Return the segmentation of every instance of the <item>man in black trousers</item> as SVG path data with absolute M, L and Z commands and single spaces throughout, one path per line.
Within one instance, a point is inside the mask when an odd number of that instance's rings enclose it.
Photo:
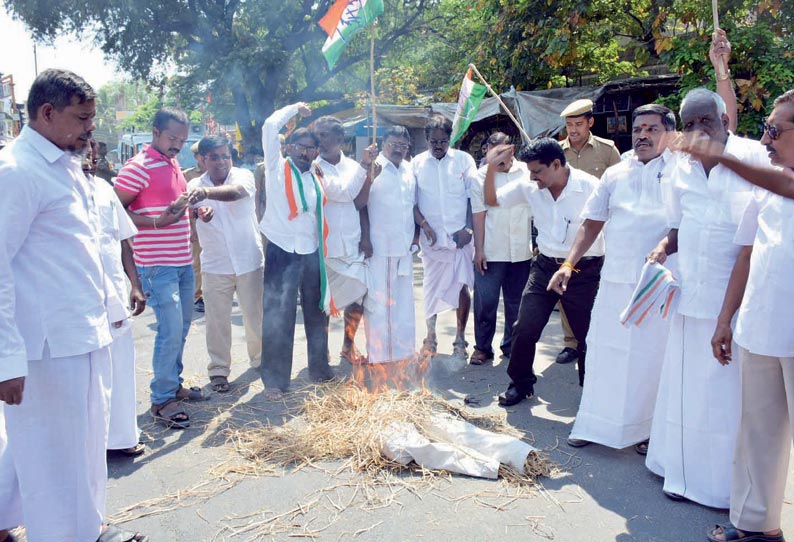
M 585 340 L 589 328 L 591 311 L 598 288 L 604 252 L 603 237 L 599 236 L 577 265 L 577 269 L 565 259 L 582 222 L 580 217 L 583 207 L 599 181 L 596 177 L 571 167 L 567 164 L 564 151 L 558 142 L 549 138 L 540 138 L 520 150 L 517 157 L 527 165 L 531 176 L 522 182 L 513 183 L 496 189 L 494 180 L 496 168 L 490 164 L 498 164 L 508 159 L 513 150 L 512 146 L 504 145 L 491 149 L 488 154 L 488 168 L 484 184 L 485 201 L 489 205 L 508 205 L 523 201 L 530 203 L 538 232 L 537 243 L 539 252 L 533 261 L 528 281 L 522 294 L 518 318 L 513 330 L 511 356 L 507 371 L 512 381 L 505 393 L 499 396 L 500 406 L 512 406 L 534 395 L 534 385 L 537 380 L 533 368 L 536 345 L 556 303 L 560 301 L 567 315 L 582 354 L 579 359 L 579 383 L 583 385 L 586 345 Z M 574 274 L 563 296 L 547 289 L 551 277 L 561 266 L 572 267 Z

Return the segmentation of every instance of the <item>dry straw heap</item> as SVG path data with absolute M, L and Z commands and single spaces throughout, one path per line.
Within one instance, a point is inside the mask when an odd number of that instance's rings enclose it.
M 510 427 L 500 417 L 474 415 L 441 399 L 424 389 L 409 391 L 389 390 L 374 394 L 354 382 L 346 381 L 322 386 L 309 393 L 296 416 L 281 426 L 248 427 L 230 432 L 230 437 L 244 458 L 263 467 L 270 465 L 301 467 L 324 461 L 344 461 L 343 466 L 372 475 L 405 470 L 405 466 L 390 459 L 383 454 L 384 436 L 389 434 L 395 425 L 413 424 L 422 434 L 432 419 L 442 415 L 467 422 L 479 428 L 520 438 L 520 434 Z M 509 482 L 520 485 L 535 485 L 538 477 L 551 474 L 554 469 L 553 464 L 541 453 L 532 450 L 527 457 L 523 473 L 504 465 L 499 468 L 499 476 Z M 408 468 L 424 471 L 421 467 L 413 464 Z

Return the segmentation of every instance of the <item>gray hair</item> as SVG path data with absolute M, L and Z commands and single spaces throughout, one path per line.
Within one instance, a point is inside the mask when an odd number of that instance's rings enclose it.
M 712 101 L 720 118 L 727 113 L 726 105 L 723 99 L 716 93 L 708 89 L 700 87 L 690 90 L 685 96 L 681 103 L 679 110 L 679 114 L 685 107 L 689 100 L 699 101 L 700 100 L 708 100 Z

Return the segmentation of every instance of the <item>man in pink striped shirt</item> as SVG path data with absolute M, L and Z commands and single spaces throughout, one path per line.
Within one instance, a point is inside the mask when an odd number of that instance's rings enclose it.
M 189 427 L 189 416 L 179 404 L 180 400 L 203 400 L 204 396 L 198 388 L 182 388 L 182 358 L 184 342 L 190 327 L 192 315 L 194 283 L 185 179 L 176 157 L 187 139 L 189 122 L 185 113 L 179 109 L 167 107 L 158 111 L 154 117 L 152 143 L 128 161 L 119 173 L 115 186 L 116 193 L 139 231 L 133 242 L 135 259 L 148 303 L 154 310 L 157 320 L 157 331 L 153 355 L 153 378 L 150 385 L 153 418 L 169 427 L 184 428 Z M 201 219 L 208 222 L 212 217 L 212 208 L 202 207 L 196 210 Z

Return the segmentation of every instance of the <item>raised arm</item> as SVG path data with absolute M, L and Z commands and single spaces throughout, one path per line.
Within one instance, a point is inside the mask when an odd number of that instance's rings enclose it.
M 717 29 L 712 36 L 712 41 L 709 53 L 709 58 L 715 71 L 716 86 L 716 90 L 725 103 L 726 107 L 726 113 L 729 119 L 729 129 L 735 132 L 738 122 L 738 115 L 737 100 L 729 69 L 729 64 L 731 53 L 731 45 L 727 38 L 726 32 L 721 29 Z M 725 76 L 720 76 L 721 70 L 725 69 Z

